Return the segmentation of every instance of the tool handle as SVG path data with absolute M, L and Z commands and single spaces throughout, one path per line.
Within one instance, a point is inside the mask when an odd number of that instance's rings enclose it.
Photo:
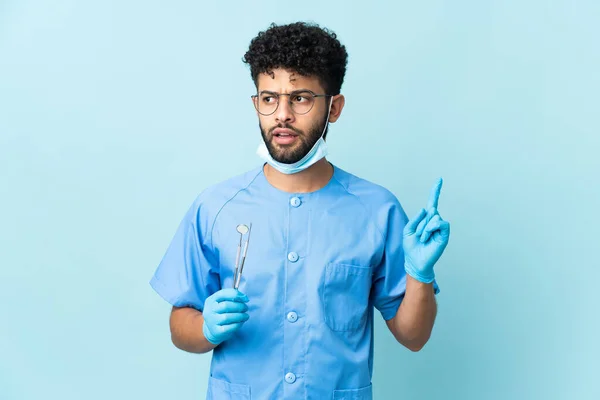
M 240 254 L 241 250 L 241 246 L 239 245 L 238 244 L 237 251 L 237 252 L 235 264 L 235 270 L 233 280 L 233 287 L 237 289 L 237 283 L 236 285 L 238 274 L 238 267 Z

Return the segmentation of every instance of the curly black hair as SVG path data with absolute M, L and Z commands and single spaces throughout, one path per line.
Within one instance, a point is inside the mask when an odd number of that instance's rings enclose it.
M 294 71 L 300 75 L 317 77 L 327 94 L 336 95 L 340 93 L 346 70 L 348 55 L 344 46 L 339 41 L 335 33 L 326 28 L 322 28 L 315 24 L 303 22 L 297 22 L 285 25 L 277 25 L 273 22 L 268 29 L 259 33 L 251 42 L 248 50 L 243 58 L 243 62 L 249 64 L 253 81 L 256 86 L 258 77 L 262 73 L 272 74 L 272 69 L 281 68 Z

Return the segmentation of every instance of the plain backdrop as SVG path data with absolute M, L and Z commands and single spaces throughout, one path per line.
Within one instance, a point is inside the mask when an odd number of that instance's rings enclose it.
M 375 399 L 546 399 L 598 399 L 599 339 L 597 282 L 599 277 L 599 182 L 600 4 L 596 1 L 439 1 L 354 2 L 330 1 L 270 2 L 0 0 L 0 398 L 5 400 L 200 399 L 205 397 L 210 356 L 184 353 L 171 345 L 168 324 L 169 306 L 147 284 L 188 206 L 203 188 L 257 166 L 258 124 L 249 96 L 255 92 L 247 66 L 241 61 L 251 39 L 272 22 L 310 21 L 335 31 L 350 54 L 343 91 L 347 103 L 340 120 L 329 128 L 329 160 L 345 170 L 382 185 L 394 192 L 410 217 L 425 204 L 437 176 L 445 178 L 438 209 L 451 226 L 450 244 L 436 267 L 440 287 L 438 316 L 431 340 L 421 352 L 412 353 L 396 343 L 377 313 L 373 385 Z

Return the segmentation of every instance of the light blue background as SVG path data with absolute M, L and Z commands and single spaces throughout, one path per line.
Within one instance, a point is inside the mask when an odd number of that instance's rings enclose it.
M 0 1 L 0 399 L 204 399 L 210 356 L 186 354 L 172 346 L 168 326 L 169 307 L 147 284 L 187 207 L 202 188 L 256 166 L 259 131 L 250 99 L 254 87 L 242 58 L 251 38 L 271 22 L 314 21 L 335 30 L 351 54 L 344 89 L 347 101 L 341 120 L 330 128 L 330 160 L 340 167 L 393 190 L 411 217 L 427 200 L 430 187 L 439 175 L 446 179 L 440 201 L 440 214 L 453 225 L 450 243 L 436 270 L 441 288 L 438 319 L 431 340 L 419 354 L 399 346 L 378 317 L 374 380 L 375 399 L 599 399 L 598 295 L 599 179 L 600 7 L 598 1 L 439 1 L 380 3 L 316 2 L 84 1 Z

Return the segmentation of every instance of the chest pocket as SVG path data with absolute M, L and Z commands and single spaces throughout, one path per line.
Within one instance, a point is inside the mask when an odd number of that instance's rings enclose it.
M 372 271 L 370 267 L 366 267 L 347 264 L 327 263 L 324 273 L 322 296 L 323 312 L 325 323 L 334 331 L 354 331 L 364 326 L 367 318 L 367 313 L 371 283 L 371 277 Z
M 208 385 L 207 400 L 251 400 L 250 386 L 246 385 L 229 383 L 229 382 L 215 378 L 210 375 Z

